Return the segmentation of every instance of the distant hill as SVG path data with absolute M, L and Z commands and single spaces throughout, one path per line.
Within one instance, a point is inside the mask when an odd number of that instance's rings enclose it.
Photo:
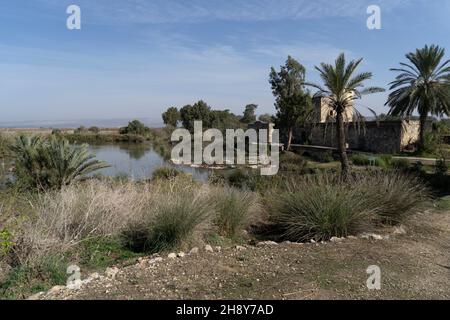
M 112 128 L 126 126 L 129 122 L 135 119 L 90 119 L 68 120 L 60 120 L 38 121 L 0 121 L 0 128 L 77 128 L 81 126 L 89 127 L 96 126 L 102 128 Z M 159 122 L 148 118 L 136 118 L 149 127 L 162 127 L 164 126 L 163 122 Z

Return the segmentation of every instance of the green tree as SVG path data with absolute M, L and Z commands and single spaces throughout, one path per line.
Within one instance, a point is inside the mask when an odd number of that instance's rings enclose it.
M 203 121 L 203 128 L 211 128 L 212 116 L 211 107 L 207 105 L 207 103 L 201 100 L 193 105 L 187 105 L 180 109 L 180 114 L 183 127 L 191 131 L 195 130 L 194 129 L 194 121 Z
M 164 124 L 174 127 L 177 127 L 178 123 L 181 119 L 181 117 L 180 113 L 176 107 L 171 107 L 167 109 L 167 111 L 162 114 L 162 118 L 164 122 Z
M 245 108 L 244 114 L 241 120 L 242 123 L 248 124 L 252 123 L 256 121 L 256 117 L 255 112 L 258 106 L 259 105 L 253 104 L 248 104 Z
M 277 123 L 279 128 L 283 130 L 286 136 L 286 150 L 290 150 L 293 132 L 294 127 L 305 122 L 312 109 L 312 104 L 310 94 L 304 87 L 305 77 L 305 68 L 298 62 L 290 56 L 289 56 L 284 66 L 281 66 L 281 69 L 278 73 L 272 66 L 269 80 L 273 93 L 276 99 L 275 105 L 277 112 Z
M 263 122 L 272 123 L 275 121 L 274 116 L 270 114 L 266 113 L 261 115 L 260 115 L 258 119 Z
M 450 60 L 443 61 L 445 53 L 445 49 L 435 45 L 427 46 L 423 48 L 415 50 L 417 52 L 405 54 L 410 63 L 400 63 L 401 68 L 394 68 L 390 71 L 400 72 L 394 81 L 390 83 L 392 91 L 389 96 L 386 104 L 391 108 L 389 114 L 395 116 L 410 116 L 415 111 L 419 111 L 420 119 L 419 149 L 424 150 L 426 120 L 429 114 L 437 116 L 450 115 Z
M 227 109 L 225 110 L 213 110 L 211 113 L 211 128 L 215 128 L 225 133 L 226 129 L 237 129 L 242 128 L 242 129 L 246 126 L 240 121 L 240 117 L 232 113 Z
M 133 134 L 145 136 L 145 135 L 149 134 L 150 130 L 150 129 L 141 122 L 138 120 L 132 120 L 127 126 L 127 127 L 120 128 L 119 133 L 122 134 Z
M 336 113 L 337 137 L 337 143 L 341 161 L 342 173 L 343 178 L 347 178 L 350 170 L 346 149 L 346 140 L 344 122 L 344 116 L 346 109 L 352 106 L 354 100 L 359 99 L 364 95 L 384 91 L 384 89 L 375 87 L 370 87 L 364 88 L 364 82 L 372 78 L 372 73 L 367 72 L 355 74 L 356 70 L 363 59 L 354 60 L 346 64 L 345 56 L 342 52 L 338 57 L 333 65 L 322 63 L 320 67 L 315 67 L 319 72 L 324 85 L 309 84 L 319 90 L 315 96 L 328 97 L 330 106 Z
M 10 147 L 15 160 L 15 164 L 16 168 L 15 173 L 17 181 L 22 187 L 45 190 L 55 188 L 59 189 L 83 178 L 87 175 L 100 169 L 108 167 L 106 162 L 95 160 L 95 156 L 88 152 L 87 145 L 77 146 L 72 145 L 66 140 L 53 136 L 48 140 L 44 140 L 38 136 L 30 136 L 22 135 L 17 137 L 15 143 Z

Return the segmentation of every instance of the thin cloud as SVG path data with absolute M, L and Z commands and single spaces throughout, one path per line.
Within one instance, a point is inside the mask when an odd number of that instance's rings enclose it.
M 104 23 L 108 24 L 123 23 L 192 23 L 216 21 L 273 21 L 290 19 L 291 20 L 315 18 L 350 17 L 362 16 L 366 14 L 366 8 L 374 2 L 373 0 L 318 0 L 314 1 L 306 0 L 250 0 L 246 1 L 238 0 L 191 0 L 187 1 L 183 0 L 98 0 L 94 1 L 88 0 L 77 0 L 77 4 L 81 6 L 87 23 Z M 380 5 L 384 11 L 389 11 L 400 8 L 413 0 L 378 0 L 376 4 Z M 39 0 L 45 5 L 62 6 L 61 0 Z

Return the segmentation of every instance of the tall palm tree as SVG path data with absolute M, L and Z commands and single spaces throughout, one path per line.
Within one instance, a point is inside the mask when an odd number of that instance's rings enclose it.
M 390 71 L 400 72 L 394 81 L 390 83 L 390 90 L 394 90 L 390 94 L 386 103 L 390 108 L 390 115 L 397 116 L 410 116 L 415 111 L 419 111 L 420 119 L 419 149 L 423 149 L 425 128 L 427 118 L 430 113 L 435 116 L 450 115 L 450 60 L 441 63 L 445 54 L 445 49 L 435 45 L 427 46 L 416 50 L 416 52 L 406 54 L 406 58 L 409 60 L 410 64 L 400 62 L 401 68 L 394 68 Z
M 354 74 L 363 59 L 353 60 L 346 64 L 345 56 L 343 52 L 337 58 L 334 65 L 322 63 L 320 67 L 315 67 L 319 72 L 324 85 L 322 86 L 315 84 L 307 84 L 320 90 L 314 95 L 317 97 L 327 97 L 329 100 L 329 105 L 334 111 L 336 115 L 337 139 L 337 144 L 341 162 L 342 175 L 345 179 L 348 176 L 350 169 L 346 148 L 345 121 L 350 119 L 344 119 L 348 108 L 352 106 L 355 99 L 360 99 L 363 95 L 386 91 L 384 89 L 376 87 L 364 87 L 364 81 L 372 79 L 372 73 L 368 72 Z

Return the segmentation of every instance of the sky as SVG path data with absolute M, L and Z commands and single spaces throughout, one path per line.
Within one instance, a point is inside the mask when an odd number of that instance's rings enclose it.
M 450 0 L 245 0 L 0 0 L 0 122 L 69 120 L 82 119 L 148 118 L 161 123 L 161 112 L 171 106 L 181 107 L 203 99 L 215 109 L 228 109 L 239 115 L 248 103 L 259 104 L 258 113 L 275 113 L 274 101 L 268 80 L 271 65 L 278 69 L 290 54 L 307 68 L 307 81 L 321 83 L 314 67 L 322 62 L 331 63 L 343 51 L 349 59 L 364 58 L 360 71 L 371 71 L 374 79 L 367 84 L 386 88 L 396 75 L 388 69 L 405 60 L 405 54 L 427 44 L 437 44 L 448 49 L 446 57 L 450 60 Z M 384 105 L 388 93 L 380 93 L 365 98 L 356 104 L 362 114 L 369 114 L 368 107 L 385 114 L 388 110 Z M 81 8 L 81 30 L 70 30 L 66 27 L 67 7 L 73 3 Z M 378 5 L 381 10 L 381 30 L 369 30 L 366 26 L 368 5 Z

